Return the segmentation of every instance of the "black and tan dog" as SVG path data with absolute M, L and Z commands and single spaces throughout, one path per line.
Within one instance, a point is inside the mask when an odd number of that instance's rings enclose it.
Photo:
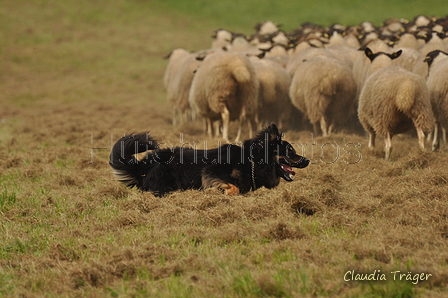
M 159 149 L 158 143 L 150 137 L 148 133 L 125 135 L 113 147 L 110 158 L 110 164 L 114 170 L 114 174 L 118 180 L 130 187 L 136 187 L 143 191 L 151 191 L 157 196 L 162 196 L 169 192 L 177 190 L 217 188 L 230 195 L 243 193 L 263 187 L 270 188 L 277 187 L 281 178 L 291 182 L 295 173 L 292 168 L 303 168 L 309 165 L 309 160 L 304 157 L 297 155 L 292 145 L 286 141 L 282 140 L 276 124 L 272 124 L 257 134 L 254 138 L 247 140 L 240 146 L 232 144 L 227 144 L 215 149 L 201 150 L 180 147 L 163 149 Z

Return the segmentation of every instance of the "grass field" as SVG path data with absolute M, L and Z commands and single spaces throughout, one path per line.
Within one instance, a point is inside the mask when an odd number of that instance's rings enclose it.
M 338 1 L 320 1 L 320 5 L 296 1 L 190 1 L 161 1 L 125 0 L 109 1 L 1 0 L 0 5 L 0 221 L 0 297 L 445 297 L 448 290 L 448 148 L 445 144 L 440 152 L 419 151 L 415 136 L 405 135 L 395 137 L 391 162 L 382 159 L 382 141 L 376 150 L 368 152 L 366 136 L 340 133 L 327 138 L 315 137 L 299 127 L 285 131 L 285 138 L 313 162 L 309 167 L 299 171 L 294 182 L 283 182 L 274 190 L 261 189 L 248 194 L 231 197 L 208 191 L 175 192 L 162 199 L 124 187 L 113 179 L 108 163 L 110 146 L 126 132 L 150 130 L 157 140 L 174 146 L 189 143 L 215 145 L 218 141 L 207 139 L 200 121 L 172 129 L 170 108 L 166 102 L 162 79 L 167 60 L 161 59 L 176 47 L 197 50 L 209 47 L 211 31 L 221 27 L 252 34 L 255 23 L 268 19 L 284 23 L 288 31 L 309 20 L 326 26 L 335 21 L 353 25 L 368 19 L 377 23 L 389 17 L 413 17 L 420 13 L 443 16 L 448 13 L 447 1 L 418 2 L 414 1 Z M 355 281 L 357 274 L 370 275 L 371 281 Z

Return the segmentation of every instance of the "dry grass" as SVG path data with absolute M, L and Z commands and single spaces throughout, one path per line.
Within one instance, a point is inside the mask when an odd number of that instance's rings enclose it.
M 171 128 L 170 107 L 165 104 L 161 80 L 165 62 L 159 59 L 170 45 L 159 48 L 154 45 L 168 33 L 183 29 L 185 24 L 163 17 L 166 32 L 153 33 L 145 22 L 135 28 L 120 19 L 119 23 L 102 21 L 99 15 L 80 26 L 70 26 L 71 16 L 59 17 L 49 7 L 46 11 L 48 21 L 32 23 L 26 16 L 33 13 L 30 6 L 22 5 L 25 24 L 18 22 L 4 33 L 5 40 L 13 40 L 1 47 L 0 110 L 0 218 L 0 297 L 317 297 L 443 297 L 448 289 L 448 171 L 448 150 L 446 146 L 438 153 L 420 151 L 414 136 L 399 136 L 393 140 L 395 146 L 391 162 L 383 161 L 381 148 L 369 153 L 365 135 L 337 134 L 328 138 L 312 138 L 310 132 L 297 129 L 286 130 L 286 138 L 314 162 L 307 169 L 299 170 L 295 182 L 284 182 L 274 190 L 261 189 L 245 195 L 229 197 L 213 192 L 186 191 L 173 193 L 162 199 L 123 187 L 113 180 L 108 162 L 110 146 L 125 132 L 150 130 L 159 141 L 180 146 L 180 133 L 184 142 L 212 146 L 218 142 L 206 139 L 201 123 L 192 123 L 176 129 Z M 387 275 L 387 282 L 344 282 L 344 274 L 350 270 L 367 274 L 379 270 Z M 433 274 L 429 279 L 414 285 L 409 281 L 393 281 L 389 271 Z M 5 7 L 11 14 L 18 13 L 10 1 Z M 64 28 L 45 33 L 55 22 Z M 80 58 L 68 57 L 78 51 Z M 142 36 L 147 36 L 147 42 L 141 43 Z

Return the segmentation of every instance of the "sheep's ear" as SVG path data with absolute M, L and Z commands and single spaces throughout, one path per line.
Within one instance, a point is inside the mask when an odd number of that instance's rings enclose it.
M 433 61 L 435 57 L 435 56 L 431 54 L 435 51 L 428 53 L 423 61 L 424 62 L 428 63 L 430 65 Z
M 163 57 L 163 59 L 167 60 L 168 59 L 170 58 L 173 52 L 172 50 L 171 52 Z
M 366 47 L 364 51 L 366 56 L 371 60 L 371 62 L 375 59 L 376 55 L 372 52 L 370 48 Z
M 395 52 L 390 55 L 391 59 L 395 59 L 399 57 L 402 53 L 402 50 L 398 50 L 400 51 Z
M 430 67 L 436 57 L 441 53 L 443 53 L 443 52 L 439 50 L 435 50 L 428 53 L 423 61 L 424 62 L 428 63 L 428 67 Z
M 194 58 L 198 61 L 202 61 L 206 58 L 206 54 L 205 53 L 201 53 L 199 54 Z

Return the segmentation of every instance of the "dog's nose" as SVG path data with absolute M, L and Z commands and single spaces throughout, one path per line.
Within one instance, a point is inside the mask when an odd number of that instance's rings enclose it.
M 301 165 L 302 163 L 303 167 L 307 167 L 309 165 L 310 161 L 310 160 L 304 157 L 302 157 Z

